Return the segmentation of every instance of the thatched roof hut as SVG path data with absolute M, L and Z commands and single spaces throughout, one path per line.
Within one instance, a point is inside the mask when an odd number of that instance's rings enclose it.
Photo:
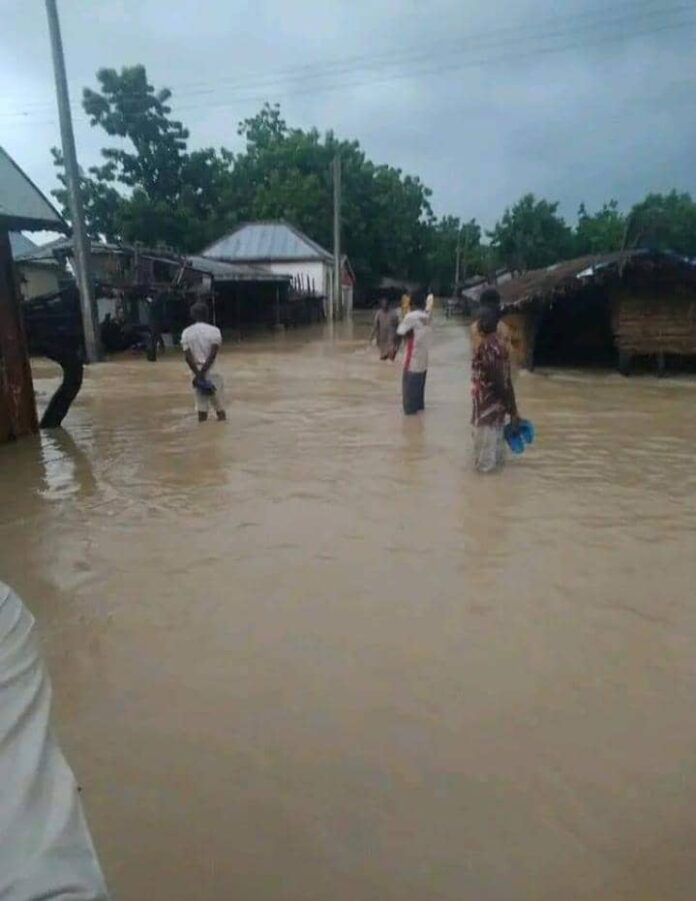
M 625 372 L 636 358 L 654 360 L 662 370 L 669 360 L 681 366 L 687 357 L 696 360 L 696 261 L 670 253 L 644 250 L 583 257 L 529 273 L 499 287 L 507 319 L 513 331 L 513 343 L 520 365 L 532 368 L 538 364 L 590 364 L 617 365 Z

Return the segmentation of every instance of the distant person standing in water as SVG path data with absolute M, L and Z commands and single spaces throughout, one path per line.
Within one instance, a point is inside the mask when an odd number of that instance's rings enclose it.
M 474 466 L 479 472 L 488 473 L 503 467 L 505 460 L 505 447 L 504 428 L 507 416 L 514 426 L 520 421 L 510 371 L 508 352 L 497 332 L 499 312 L 492 307 L 485 307 L 477 323 L 480 338 L 472 359 L 472 414 L 474 457 Z
M 425 409 L 424 396 L 432 331 L 430 324 L 430 316 L 425 310 L 425 298 L 421 295 L 416 295 L 412 300 L 413 310 L 406 315 L 398 327 L 397 333 L 405 339 L 404 365 L 402 383 L 403 410 L 406 415 L 413 415 Z
M 376 313 L 370 341 L 376 340 L 381 360 L 394 360 L 398 347 L 397 329 L 399 324 L 398 314 L 389 308 L 389 301 L 385 298 L 381 298 L 379 302 L 379 309 Z
M 207 421 L 209 405 L 213 407 L 220 422 L 227 418 L 224 403 L 224 384 L 222 376 L 214 369 L 219 349 L 222 343 L 222 335 L 218 328 L 209 324 L 208 308 L 206 302 L 198 301 L 191 308 L 191 314 L 194 324 L 183 330 L 181 337 L 181 344 L 187 364 L 194 376 L 193 383 L 196 407 L 199 422 Z

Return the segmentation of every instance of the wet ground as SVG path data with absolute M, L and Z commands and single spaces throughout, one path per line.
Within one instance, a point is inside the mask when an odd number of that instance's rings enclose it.
M 177 354 L 156 365 L 131 358 L 92 369 L 64 431 L 0 448 L 0 577 L 16 586 L 38 617 L 54 682 L 58 731 L 84 789 L 83 796 L 104 866 L 117 901 L 425 901 L 691 901 L 696 879 L 696 555 L 695 381 L 556 371 L 518 377 L 519 406 L 537 424 L 538 444 L 498 477 L 477 477 L 469 467 L 468 340 L 458 322 L 438 323 L 424 417 L 405 421 L 399 410 L 399 370 L 365 351 L 366 321 L 325 340 L 319 330 L 273 335 L 225 348 L 222 364 L 230 398 L 228 423 L 198 426 L 192 414 L 188 377 Z M 50 364 L 35 365 L 41 403 L 54 385 Z

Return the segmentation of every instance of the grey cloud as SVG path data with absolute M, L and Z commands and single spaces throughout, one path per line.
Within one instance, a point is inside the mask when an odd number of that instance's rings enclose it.
M 194 146 L 236 144 L 236 122 L 258 110 L 261 96 L 279 100 L 290 123 L 358 138 L 372 158 L 420 176 L 432 188 L 435 211 L 476 217 L 489 227 L 506 206 L 528 189 L 560 201 L 564 214 L 572 219 L 581 200 L 593 207 L 614 196 L 626 207 L 650 190 L 696 190 L 692 153 L 696 131 L 691 112 L 693 89 L 692 43 L 696 28 L 658 31 L 670 17 L 645 19 L 647 34 L 621 43 L 603 43 L 604 29 L 586 30 L 561 53 L 535 53 L 545 42 L 526 41 L 518 30 L 558 19 L 560 6 L 551 0 L 489 2 L 444 0 L 430 4 L 384 0 L 346 2 L 261 0 L 255 3 L 146 0 L 113 0 L 108 4 L 85 4 L 64 0 L 60 4 L 73 99 L 79 100 L 80 86 L 93 83 L 96 68 L 144 62 L 154 83 L 175 89 L 174 109 L 190 127 Z M 0 140 L 46 191 L 55 184 L 48 148 L 58 137 L 43 6 L 12 1 L 9 8 L 14 27 L 0 37 L 0 74 L 5 90 L 0 102 Z M 277 72 L 306 65 L 326 66 L 358 55 L 388 59 L 394 80 L 382 80 L 383 71 L 347 70 L 336 79 L 350 85 L 339 90 L 317 91 L 327 80 L 321 76 L 292 87 L 278 81 Z M 76 132 L 82 165 L 97 162 L 104 138 L 77 115 Z M 581 0 L 566 0 L 562 10 L 566 21 L 603 10 L 609 18 L 629 7 L 612 0 L 601 6 Z M 496 31 L 479 49 L 463 43 L 459 52 L 452 36 Z M 432 57 L 432 68 L 478 59 L 481 63 L 423 75 L 425 53 Z M 657 10 L 661 4 L 645 1 L 635 8 Z M 277 83 L 259 88 L 259 82 L 271 78 Z M 240 92 L 238 81 L 255 84 Z

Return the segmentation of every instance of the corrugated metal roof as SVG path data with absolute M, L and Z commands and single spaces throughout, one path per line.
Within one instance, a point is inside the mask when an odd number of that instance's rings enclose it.
M 186 257 L 188 264 L 195 270 L 212 275 L 219 281 L 235 281 L 239 280 L 256 281 L 269 281 L 280 282 L 289 281 L 290 277 L 276 274 L 263 266 L 237 263 L 231 263 L 198 255 Z
M 290 224 L 283 222 L 257 222 L 242 225 L 232 232 L 201 251 L 203 256 L 237 262 L 309 260 L 315 259 L 330 260 L 331 254 L 307 236 Z
M 15 260 L 23 254 L 34 251 L 37 247 L 35 243 L 19 232 L 9 232 L 9 238 L 13 259 Z
M 0 146 L 0 227 L 11 231 L 47 229 L 64 232 L 69 230 L 67 225 L 52 205 L 5 151 Z

